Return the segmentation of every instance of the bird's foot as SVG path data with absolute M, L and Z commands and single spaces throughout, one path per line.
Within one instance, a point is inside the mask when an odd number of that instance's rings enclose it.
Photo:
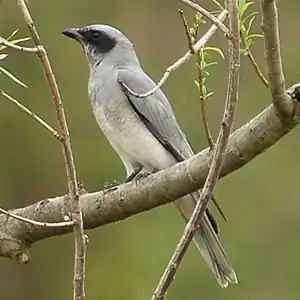
M 155 170 L 152 171 L 154 172 L 150 172 L 144 171 L 137 174 L 134 179 L 136 182 L 142 179 L 147 177 L 152 174 L 157 172 L 158 170 L 159 169 L 155 169 Z
M 147 177 L 152 174 L 149 172 L 140 172 L 140 173 L 136 175 L 134 179 L 135 181 L 139 181 L 139 180 Z
M 114 190 L 117 189 L 117 188 L 120 184 L 121 183 L 116 180 L 112 180 L 114 181 L 106 182 L 104 183 L 103 190 L 104 194 L 105 194 Z
M 83 195 L 87 193 L 86 189 L 84 187 L 84 183 L 80 181 L 78 181 L 78 187 L 80 196 L 81 195 Z

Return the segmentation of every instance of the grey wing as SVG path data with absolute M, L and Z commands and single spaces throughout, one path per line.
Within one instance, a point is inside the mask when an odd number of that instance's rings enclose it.
M 144 73 L 142 69 L 123 69 L 118 72 L 118 80 L 130 104 L 133 108 L 140 118 L 152 133 L 167 150 L 172 153 L 175 158 L 180 161 L 192 156 L 193 152 L 184 134 L 180 128 L 175 117 L 172 109 L 166 97 L 160 88 L 152 95 L 146 98 L 138 98 L 131 94 L 121 83 L 125 84 L 128 88 L 137 93 L 142 94 L 152 89 L 157 85 Z
M 166 149 L 175 157 L 177 161 L 181 161 L 192 156 L 193 152 L 184 134 L 180 128 L 175 117 L 172 109 L 164 93 L 160 89 L 152 95 L 146 98 L 138 98 L 133 95 L 125 88 L 122 88 L 128 101 L 137 114 L 151 132 Z M 120 84 L 124 84 L 135 93 L 143 94 L 154 88 L 157 85 L 140 69 L 125 69 L 118 72 L 118 80 Z M 209 219 L 216 233 L 218 232 L 218 227 L 217 223 L 208 209 L 206 211 L 208 219 Z M 194 196 L 199 197 L 198 191 Z

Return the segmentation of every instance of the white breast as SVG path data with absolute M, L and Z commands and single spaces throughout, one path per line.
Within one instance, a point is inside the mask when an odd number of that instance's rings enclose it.
M 105 83 L 105 89 L 98 90 L 96 100 L 93 104 L 93 112 L 100 127 L 112 146 L 119 155 L 125 166 L 128 175 L 133 171 L 132 168 L 136 163 L 142 164 L 146 170 L 150 172 L 154 169 L 161 169 L 166 168 L 172 165 L 176 162 L 172 155 L 163 147 L 142 122 L 133 110 L 116 81 L 114 85 L 113 81 L 109 84 Z

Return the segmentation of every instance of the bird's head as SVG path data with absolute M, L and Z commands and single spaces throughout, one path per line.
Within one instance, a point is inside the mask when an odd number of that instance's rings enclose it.
M 129 39 L 122 33 L 117 29 L 113 27 L 106 25 L 91 25 L 81 28 L 69 28 L 62 31 L 64 35 L 75 40 L 81 44 L 83 48 L 88 60 L 91 67 L 98 66 L 102 61 L 106 61 L 108 63 L 112 65 L 132 64 L 138 62 L 133 46 Z

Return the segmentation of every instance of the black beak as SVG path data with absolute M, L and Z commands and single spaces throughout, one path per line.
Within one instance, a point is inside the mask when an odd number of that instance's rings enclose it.
M 64 30 L 63 29 L 62 34 L 63 34 L 68 37 L 74 39 L 79 42 L 81 42 L 83 38 L 83 36 L 79 33 L 79 29 L 77 28 L 68 28 Z

